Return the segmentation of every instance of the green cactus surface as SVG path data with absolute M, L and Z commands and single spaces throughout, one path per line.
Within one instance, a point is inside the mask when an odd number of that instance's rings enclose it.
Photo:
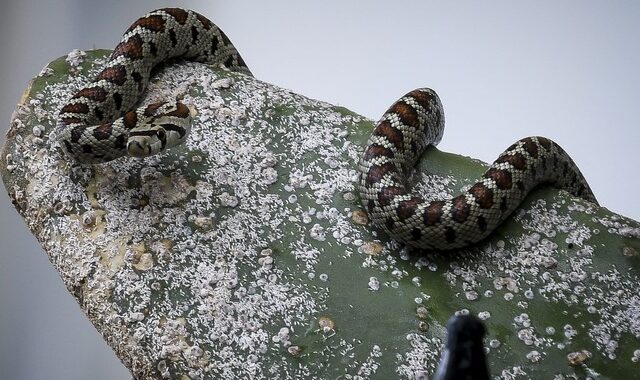
M 110 52 L 99 50 L 83 52 L 76 51 L 49 64 L 33 81 L 14 113 L 1 158 L 0 172 L 11 199 L 82 309 L 135 378 L 210 379 L 217 378 L 326 379 L 423 379 L 433 375 L 443 348 L 446 322 L 455 313 L 474 313 L 483 319 L 488 331 L 485 342 L 491 375 L 506 379 L 634 378 L 640 370 L 639 223 L 553 188 L 537 188 L 505 224 L 479 245 L 454 252 L 430 252 L 407 249 L 370 226 L 357 194 L 357 164 L 374 122 L 345 109 L 305 97 L 249 77 L 197 63 L 177 63 L 158 70 L 142 103 L 179 97 L 192 108 L 195 120 L 187 142 L 163 154 L 143 159 L 122 158 L 105 164 L 81 167 L 65 156 L 55 142 L 57 110 L 98 71 Z M 452 196 L 471 185 L 487 166 L 481 162 L 430 148 L 421 159 L 412 178 L 421 194 L 430 198 Z

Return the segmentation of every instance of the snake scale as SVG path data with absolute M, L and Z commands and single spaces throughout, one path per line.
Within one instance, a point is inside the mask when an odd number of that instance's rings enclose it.
M 402 97 L 389 108 L 376 125 L 359 163 L 360 178 L 359 185 L 361 200 L 373 225 L 384 231 L 392 238 L 418 248 L 446 250 L 471 245 L 487 236 L 514 211 L 532 189 L 542 183 L 564 189 L 574 195 L 596 203 L 595 198 L 585 179 L 573 161 L 559 145 L 545 137 L 527 137 L 516 142 L 505 151 L 468 190 L 449 199 L 437 200 L 424 199 L 408 188 L 408 177 L 417 160 L 429 145 L 436 145 L 442 137 L 444 126 L 443 108 L 437 94 L 431 89 L 417 89 Z M 134 22 L 127 30 L 103 69 L 92 82 L 77 92 L 61 110 L 59 117 L 59 140 L 65 151 L 81 163 L 105 162 L 123 156 L 141 157 L 156 154 L 185 140 L 191 124 L 191 115 L 187 106 L 177 101 L 156 103 L 134 109 L 148 83 L 154 67 L 168 60 L 181 59 L 221 65 L 231 70 L 251 75 L 250 71 L 226 35 L 208 19 L 193 11 L 176 8 L 165 8 L 151 12 Z
M 574 195 L 596 203 L 596 199 L 583 176 L 571 158 L 558 144 L 544 137 L 529 137 L 519 140 L 504 151 L 475 183 L 465 192 L 449 199 L 439 200 L 426 200 L 407 189 L 408 173 L 427 146 L 436 144 L 440 141 L 444 128 L 444 113 L 439 97 L 432 89 L 418 89 L 408 93 L 389 108 L 375 127 L 359 165 L 361 176 L 359 185 L 362 202 L 374 224 L 394 238 L 414 247 L 443 250 L 468 246 L 481 240 L 488 235 L 513 212 L 535 186 L 547 184 L 566 190 Z
M 149 81 L 153 67 L 172 59 L 181 59 L 223 66 L 231 70 L 251 75 L 250 71 L 229 39 L 218 27 L 205 17 L 193 11 L 176 8 L 165 8 L 150 12 L 133 23 L 126 31 L 102 70 L 93 81 L 73 95 L 67 104 L 63 106 L 59 114 L 60 142 L 67 153 L 83 164 L 104 162 L 126 155 L 141 157 L 152 155 L 183 142 L 188 134 L 191 123 L 190 111 L 187 106 L 177 101 L 156 103 L 134 110 Z

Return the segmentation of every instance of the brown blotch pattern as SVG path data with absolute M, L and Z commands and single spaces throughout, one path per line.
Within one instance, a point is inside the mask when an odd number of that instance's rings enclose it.
M 143 56 L 143 41 L 141 37 L 137 34 L 132 36 L 126 41 L 122 42 L 116 46 L 112 54 L 111 59 L 114 59 L 120 56 L 124 56 L 131 59 L 141 59 Z
M 201 15 L 196 13 L 196 17 L 200 22 L 204 28 L 204 29 L 209 30 L 213 25 L 211 21 L 205 17 Z
M 381 165 L 373 165 L 369 170 L 367 174 L 366 180 L 367 184 L 371 185 L 376 183 L 380 181 L 387 173 L 397 171 L 396 167 L 392 162 L 387 162 Z
M 125 83 L 127 79 L 127 73 L 126 68 L 122 65 L 117 65 L 119 66 L 109 67 L 105 69 L 97 75 L 96 80 L 105 80 L 111 83 L 115 84 L 119 86 Z
M 93 87 L 84 88 L 77 92 L 72 98 L 79 98 L 83 97 L 96 102 L 101 102 L 105 100 L 107 96 L 107 91 L 101 87 L 97 86 Z
M 403 124 L 407 125 L 413 128 L 419 128 L 419 119 L 418 114 L 414 107 L 409 105 L 403 101 L 398 101 L 392 105 L 388 112 L 391 112 L 397 114 Z
M 410 199 L 402 201 L 398 203 L 398 207 L 396 211 L 398 218 L 403 221 L 409 218 L 414 215 L 417 207 L 423 201 L 418 197 L 414 197 Z
M 415 90 L 411 92 L 406 95 L 409 96 L 413 98 L 423 109 L 427 110 L 431 109 L 431 103 L 432 103 L 434 99 L 432 95 L 432 94 L 423 91 L 417 90 Z
M 530 138 L 526 138 L 522 140 L 523 143 L 523 147 L 526 152 L 534 158 L 538 158 L 538 147 L 536 143 Z
M 61 113 L 76 113 L 85 114 L 89 113 L 89 108 L 86 104 L 80 103 L 79 103 L 71 104 L 71 103 L 66 105 L 61 109 Z
M 493 198 L 493 191 L 482 183 L 476 183 L 470 188 L 468 192 L 473 195 L 475 199 L 477 204 L 483 209 L 487 209 L 492 207 L 494 203 Z
M 379 157 L 383 156 L 384 157 L 393 158 L 394 154 L 393 150 L 383 146 L 376 144 L 371 144 L 367 149 L 364 155 L 364 160 L 369 160 L 375 157 Z
M 172 16 L 179 24 L 184 25 L 186 22 L 188 18 L 188 14 L 185 10 L 178 8 L 165 8 L 161 10 Z
M 495 163 L 508 163 L 512 165 L 515 169 L 520 170 L 525 170 L 527 167 L 527 161 L 525 157 L 520 153 L 515 153 L 509 154 L 504 155 L 496 160 Z
M 165 104 L 165 102 L 157 102 L 159 103 L 154 103 L 150 104 L 145 108 L 144 113 L 145 116 L 154 116 L 159 108 Z
M 500 190 L 509 190 L 512 186 L 512 176 L 510 172 L 502 169 L 490 168 L 483 174 L 484 178 L 492 179 Z
M 137 115 L 135 111 L 128 111 L 123 117 L 123 125 L 128 129 L 132 129 L 136 127 L 137 121 Z
M 176 110 L 167 113 L 168 116 L 173 116 L 181 118 L 186 118 L 190 116 L 190 111 L 188 107 L 185 104 L 181 103 L 177 103 L 176 106 Z
M 110 123 L 106 123 L 108 124 L 103 124 L 93 130 L 93 136 L 98 140 L 108 140 L 112 135 L 112 124 Z
M 423 223 L 427 226 L 433 226 L 441 221 L 442 214 L 442 210 L 445 204 L 445 201 L 432 201 L 429 205 L 425 210 L 423 214 Z
M 460 195 L 452 199 L 451 218 L 458 223 L 462 223 L 466 221 L 470 214 L 471 208 L 470 204 L 466 202 L 466 198 L 464 195 Z
M 125 34 L 130 32 L 138 26 L 145 29 L 155 32 L 163 32 L 165 25 L 165 19 L 160 15 L 151 15 L 137 20 L 126 30 Z
M 542 137 L 536 137 L 536 138 L 538 142 L 544 149 L 549 150 L 551 149 L 552 143 L 549 139 Z
M 229 44 L 229 48 L 221 58 L 230 57 L 226 64 L 233 70 L 238 65 L 244 66 L 244 61 L 238 56 L 226 35 L 217 29 L 211 21 L 198 13 L 177 8 L 164 8 L 136 20 L 125 32 L 123 38 L 113 51 L 107 65 L 114 65 L 102 69 L 90 85 L 74 94 L 71 101 L 64 106 L 59 114 L 59 120 L 70 127 L 62 141 L 72 155 L 83 151 L 94 156 L 77 156 L 79 160 L 91 159 L 114 158 L 122 154 L 116 150 L 126 146 L 126 135 L 114 136 L 114 128 L 112 124 L 105 124 L 89 128 L 88 123 L 97 124 L 110 121 L 125 111 L 130 104 L 133 90 L 137 87 L 138 94 L 144 91 L 151 67 L 158 62 L 153 58 L 164 53 L 176 55 L 183 51 L 172 51 L 169 42 L 175 46 L 182 42 L 188 43 L 190 40 L 178 41 L 178 37 L 190 33 L 194 53 L 184 58 L 196 58 L 203 60 L 216 58 L 196 45 L 209 43 L 202 40 L 206 37 L 212 39 L 212 49 L 217 50 L 224 43 Z M 138 119 L 136 112 L 124 113 L 123 126 L 129 130 L 137 126 Z M 178 104 L 177 108 L 167 115 L 181 118 L 188 118 L 191 112 L 187 106 Z M 87 141 L 106 140 L 115 142 L 117 146 L 92 147 Z M 157 116 L 161 103 L 144 108 L 145 115 L 153 117 Z M 166 129 L 175 130 L 184 135 L 185 129 L 172 124 L 166 124 Z M 102 154 L 101 149 L 113 150 L 113 153 Z M 128 62 L 136 63 L 130 67 Z M 158 40 L 165 45 L 160 46 Z
M 378 202 L 382 207 L 389 205 L 392 199 L 399 195 L 404 195 L 407 190 L 401 187 L 393 186 L 387 186 L 389 187 L 382 188 L 378 194 Z
M 395 146 L 396 149 L 400 150 L 404 150 L 404 136 L 402 132 L 398 129 L 394 127 L 387 121 L 383 119 L 376 127 L 373 132 L 374 135 L 380 136 L 384 137 Z

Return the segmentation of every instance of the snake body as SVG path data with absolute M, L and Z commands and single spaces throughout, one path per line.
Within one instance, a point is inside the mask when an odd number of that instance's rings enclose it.
M 407 175 L 427 146 L 440 142 L 444 126 L 444 117 L 441 103 L 435 92 L 429 89 L 418 89 L 409 93 L 393 104 L 376 125 L 359 164 L 360 177 L 359 186 L 361 199 L 373 225 L 388 233 L 390 237 L 415 247 L 430 249 L 452 249 L 472 244 L 484 238 L 512 213 L 532 188 L 544 183 L 559 187 L 592 202 L 597 202 L 586 181 L 570 157 L 554 141 L 541 137 L 530 137 L 520 140 L 507 149 L 467 191 L 449 199 L 437 200 L 423 199 L 408 188 Z M 100 163 L 124 156 L 142 157 L 158 153 L 185 140 L 191 124 L 190 112 L 187 106 L 177 101 L 155 103 L 138 109 L 133 109 L 146 88 L 154 66 L 175 58 L 221 65 L 231 70 L 252 75 L 233 45 L 222 31 L 208 19 L 193 11 L 176 8 L 165 8 L 151 12 L 134 22 L 127 30 L 102 70 L 93 81 L 77 92 L 62 108 L 59 115 L 59 141 L 66 152 L 81 163 Z
M 174 100 L 152 104 L 133 110 L 146 88 L 153 69 L 159 64 L 172 59 L 180 59 L 222 65 L 231 70 L 252 75 L 234 46 L 220 29 L 205 17 L 193 11 L 176 8 L 165 8 L 153 11 L 135 21 L 126 31 L 102 70 L 93 81 L 77 92 L 60 111 L 58 124 L 60 131 L 58 139 L 67 153 L 81 163 L 96 163 L 108 161 L 126 155 L 137 157 L 152 155 L 183 142 L 187 135 L 191 124 L 190 112 L 187 106 Z
M 508 148 L 467 191 L 452 198 L 439 200 L 426 200 L 407 188 L 407 177 L 410 170 L 427 146 L 437 144 L 442 136 L 444 125 L 444 112 L 439 98 L 432 89 L 417 89 L 407 94 L 392 105 L 375 126 L 359 165 L 361 175 L 359 185 L 361 199 L 373 224 L 395 239 L 420 248 L 445 250 L 474 244 L 488 235 L 514 211 L 532 189 L 541 184 L 547 184 L 564 189 L 574 195 L 596 203 L 596 199 L 582 174 L 569 156 L 558 144 L 544 137 L 529 137 L 519 140 Z

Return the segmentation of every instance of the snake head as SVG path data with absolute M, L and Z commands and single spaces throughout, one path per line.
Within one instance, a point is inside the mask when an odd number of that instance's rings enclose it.
M 143 115 L 146 119 L 136 127 L 130 130 L 127 143 L 127 151 L 130 156 L 137 157 L 145 157 L 160 153 L 167 148 L 173 147 L 178 145 L 185 141 L 191 126 L 192 119 L 191 114 L 191 110 L 184 104 L 177 102 L 172 104 L 168 103 L 157 103 L 150 105 L 143 111 Z

